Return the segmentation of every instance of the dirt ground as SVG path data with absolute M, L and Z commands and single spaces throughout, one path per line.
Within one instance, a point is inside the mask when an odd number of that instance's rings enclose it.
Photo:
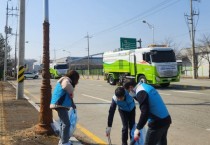
M 5 82 L 0 82 L 0 110 L 1 108 L 0 121 L 0 145 L 54 145 L 58 144 L 59 137 L 58 139 L 58 137 L 54 135 L 50 136 L 42 135 L 36 135 L 34 132 L 34 127 L 38 122 L 38 116 L 39 116 L 38 112 L 26 99 L 22 99 L 16 100 L 16 91 L 9 83 Z
M 38 123 L 39 113 L 26 99 L 16 99 L 16 91 L 11 84 L 7 83 L 9 82 L 4 82 L 0 81 L 0 145 L 57 145 L 60 138 L 56 135 L 46 136 L 48 135 L 39 135 L 35 134 L 35 127 Z M 89 138 L 83 133 L 80 130 L 76 129 L 74 133 L 74 137 L 78 139 L 80 143 L 84 144 L 85 145 L 94 145 L 95 143 L 94 141 Z M 78 144 L 76 142 L 72 144 Z

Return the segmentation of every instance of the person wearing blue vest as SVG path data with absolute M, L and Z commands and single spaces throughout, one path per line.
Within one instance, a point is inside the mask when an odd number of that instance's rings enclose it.
M 118 106 L 118 110 L 121 118 L 123 127 L 122 130 L 122 145 L 127 145 L 128 135 L 128 128 L 131 131 L 132 128 L 135 123 L 135 103 L 133 97 L 129 95 L 129 90 L 134 88 L 135 84 L 130 82 L 131 83 L 124 84 L 124 87 L 120 87 L 116 88 L 115 93 L 115 94 L 112 99 L 112 102 L 110 106 L 108 118 L 108 125 L 106 129 L 106 135 L 109 136 L 110 136 L 111 130 L 112 125 L 115 112 L 117 106 Z M 130 137 L 131 139 L 131 134 Z
M 153 87 L 152 86 L 145 83 L 140 83 L 135 87 L 136 95 L 136 100 L 138 101 L 140 110 L 141 110 L 141 114 L 136 128 L 134 132 L 134 139 L 136 139 L 137 140 L 140 136 L 141 138 L 140 131 L 145 125 L 147 121 L 148 123 L 148 128 L 145 140 L 145 144 L 143 145 L 167 145 L 167 133 L 171 123 L 171 118 L 166 106 L 157 90 Z
M 67 76 L 62 77 L 58 80 L 54 89 L 53 94 L 51 100 L 50 107 L 51 109 L 55 109 L 57 111 L 60 121 L 60 139 L 58 145 L 71 145 L 71 142 L 69 141 L 70 137 L 69 133 L 70 125 L 70 121 L 69 117 L 68 112 L 70 108 L 71 107 L 75 109 L 76 107 L 73 100 L 74 94 L 73 94 L 75 86 L 78 84 L 79 79 L 79 75 L 77 71 L 71 70 L 65 75 Z

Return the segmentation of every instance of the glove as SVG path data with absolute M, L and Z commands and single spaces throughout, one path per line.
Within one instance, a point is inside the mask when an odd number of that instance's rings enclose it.
M 140 130 L 136 129 L 135 128 L 134 135 L 134 140 L 137 141 L 140 137 Z
M 110 136 L 111 131 L 111 127 L 107 127 L 106 130 L 106 136 Z

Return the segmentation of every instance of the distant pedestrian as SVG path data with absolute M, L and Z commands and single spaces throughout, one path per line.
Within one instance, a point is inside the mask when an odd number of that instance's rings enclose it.
M 127 145 L 128 135 L 128 129 L 131 131 L 135 123 L 135 103 L 133 97 L 130 95 L 129 94 L 130 90 L 133 90 L 133 88 L 135 85 L 135 83 L 133 82 L 128 82 L 124 84 L 124 87 L 120 87 L 116 88 L 115 93 L 115 94 L 112 99 L 112 102 L 110 106 L 108 118 L 108 122 L 106 130 L 106 135 L 109 136 L 110 136 L 111 130 L 112 125 L 115 112 L 117 106 L 118 106 L 118 110 L 121 118 L 123 127 L 122 130 L 122 145 Z M 130 137 L 131 139 L 131 134 Z
M 76 107 L 73 100 L 74 94 L 73 94 L 75 86 L 78 84 L 79 79 L 79 75 L 77 71 L 71 70 L 64 77 L 60 78 L 57 82 L 54 90 L 53 93 L 50 106 L 51 109 L 55 109 L 57 112 L 60 119 L 60 136 L 59 145 L 71 145 L 71 143 L 69 140 L 70 138 L 69 133 L 70 125 L 70 121 L 68 113 L 70 107 L 76 108 Z
M 136 98 L 139 104 L 139 107 L 141 111 L 141 114 L 136 128 L 134 132 L 134 139 L 141 137 L 140 132 L 140 131 L 145 125 L 148 120 L 148 128 L 145 140 L 145 144 L 143 145 L 167 145 L 167 133 L 171 123 L 171 118 L 169 113 L 161 97 L 155 88 L 150 85 L 144 83 L 140 84 L 140 82 L 136 87 Z

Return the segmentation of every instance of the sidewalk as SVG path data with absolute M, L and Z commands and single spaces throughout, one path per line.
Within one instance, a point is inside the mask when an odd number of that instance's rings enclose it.
M 40 145 L 38 144 L 46 145 L 57 145 L 59 140 L 59 137 L 54 135 L 50 136 L 40 135 L 36 135 L 34 132 L 34 127 L 38 122 L 39 113 L 38 112 L 34 107 L 34 106 L 29 103 L 27 99 L 22 99 L 16 100 L 16 91 L 14 87 L 10 84 L 7 82 L 0 82 L 0 145 Z M 75 144 L 78 144 L 78 140 L 77 143 Z
M 210 89 L 209 83 L 210 85 L 210 79 L 198 79 L 186 78 L 182 78 L 181 77 L 180 82 L 175 82 L 170 84 L 173 86 L 177 86 L 175 87 L 186 89 L 186 90 L 190 89 L 193 90 L 191 89 L 196 90 L 201 90 Z

